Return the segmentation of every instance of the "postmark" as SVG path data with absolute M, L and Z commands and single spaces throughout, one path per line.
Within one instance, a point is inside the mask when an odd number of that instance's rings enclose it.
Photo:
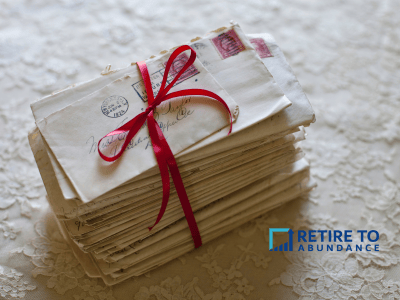
M 232 29 L 228 31 L 223 33 L 212 39 L 211 40 L 214 45 L 218 51 L 222 59 L 225 59 L 238 54 L 239 53 L 245 50 L 245 46 L 244 45 L 238 36 L 234 29 Z
M 262 38 L 252 38 L 254 39 L 250 39 L 251 45 L 252 43 L 257 53 L 260 57 L 261 58 L 266 58 L 271 57 L 273 56 L 265 42 Z
M 112 96 L 107 97 L 103 102 L 101 106 L 101 110 L 104 115 L 111 118 L 117 118 L 124 115 L 127 111 L 129 107 L 129 103 L 128 102 L 124 97 L 116 95 L 112 95 Z

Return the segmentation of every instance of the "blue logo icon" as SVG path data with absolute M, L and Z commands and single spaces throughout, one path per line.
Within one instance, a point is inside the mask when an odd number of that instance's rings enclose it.
M 294 232 L 289 228 L 270 228 L 269 231 L 269 251 L 293 251 L 293 236 Z M 273 247 L 273 233 L 276 232 L 288 232 L 289 236 L 289 241 L 274 248 Z

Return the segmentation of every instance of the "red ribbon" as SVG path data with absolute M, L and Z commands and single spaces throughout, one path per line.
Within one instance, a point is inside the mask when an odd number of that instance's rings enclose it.
M 164 74 L 160 90 L 155 98 L 154 97 L 149 73 L 145 61 L 139 62 L 137 64 L 143 78 L 148 99 L 148 106 L 145 111 L 139 114 L 128 122 L 117 129 L 109 133 L 100 140 L 98 144 L 98 150 L 100 157 L 106 161 L 111 162 L 116 160 L 121 156 L 131 140 L 147 120 L 147 124 L 153 148 L 158 164 L 161 176 L 163 188 L 163 195 L 161 207 L 156 222 L 149 230 L 151 230 L 161 219 L 167 207 L 170 191 L 170 183 L 169 172 L 170 172 L 179 198 L 191 232 L 194 243 L 196 248 L 202 245 L 201 237 L 198 228 L 184 185 L 174 156 L 158 124 L 154 118 L 154 111 L 157 106 L 163 102 L 173 98 L 185 96 L 204 96 L 212 98 L 218 101 L 225 107 L 229 114 L 230 118 L 230 129 L 228 134 L 230 134 L 232 129 L 232 116 L 228 106 L 223 99 L 216 94 L 210 91 L 202 89 L 187 89 L 174 92 L 168 93 L 184 72 L 192 65 L 196 58 L 196 53 L 188 44 L 177 48 L 171 55 L 167 63 Z M 100 144 L 103 139 L 107 137 L 120 134 L 128 132 L 125 140 L 119 152 L 111 157 L 103 155 L 100 150 Z M 191 51 L 190 57 L 186 63 L 168 86 L 165 86 L 167 81 L 168 74 L 173 62 L 178 55 L 187 50 Z

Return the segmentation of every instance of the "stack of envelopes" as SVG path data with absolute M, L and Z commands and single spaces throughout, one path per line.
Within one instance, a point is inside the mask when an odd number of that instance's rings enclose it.
M 305 138 L 304 127 L 315 121 L 314 112 L 298 81 L 272 36 L 265 34 L 245 35 L 239 26 L 232 22 L 229 27 L 220 28 L 188 43 L 197 53 L 197 60 L 181 76 L 171 91 L 192 88 L 208 89 L 224 99 L 233 117 L 233 131 L 228 137 L 229 121 L 226 110 L 215 100 L 197 96 L 188 96 L 163 103 L 155 110 L 155 117 L 175 156 L 200 232 L 203 244 L 228 232 L 236 227 L 310 191 L 315 185 L 309 176 L 309 166 L 298 143 Z M 69 87 L 33 103 L 32 108 L 37 126 L 29 135 L 30 144 L 48 194 L 48 200 L 56 216 L 61 229 L 89 276 L 100 277 L 110 286 L 127 278 L 143 274 L 195 248 L 178 196 L 172 185 L 168 206 L 162 219 L 150 232 L 148 228 L 154 224 L 161 206 L 162 186 L 159 171 L 146 126 L 142 127 L 119 159 L 113 163 L 103 162 L 97 151 L 97 143 L 102 137 L 133 118 L 148 106 L 146 93 L 137 64 L 132 64 L 127 68 L 116 70 L 105 69 L 101 77 Z M 173 49 L 146 60 L 155 95 L 159 89 L 167 61 Z M 124 139 L 123 135 L 120 139 L 104 139 L 99 149 L 111 155 L 117 151 Z M 174 62 L 166 82 L 171 82 L 188 59 L 188 54 L 182 53 Z

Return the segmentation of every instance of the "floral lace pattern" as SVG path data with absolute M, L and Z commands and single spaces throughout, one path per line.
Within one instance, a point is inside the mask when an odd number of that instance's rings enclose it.
M 24 275 L 14 269 L 4 270 L 6 269 L 0 265 L 0 293 L 1 297 L 6 298 L 24 298 L 26 294 L 26 291 L 31 291 L 36 289 L 36 286 L 29 284 L 29 282 L 22 279 Z
M 46 287 L 53 289 L 59 294 L 63 295 L 68 291 L 73 289 L 76 294 L 76 288 L 80 289 L 79 293 L 72 296 L 77 300 L 102 300 L 106 299 L 115 300 L 112 294 L 112 290 L 99 282 L 97 278 L 91 279 L 86 276 L 83 268 L 77 260 L 70 247 L 63 238 L 58 230 L 49 231 L 48 226 L 42 222 L 38 222 L 35 226 L 35 230 L 38 235 L 32 242 L 33 252 L 28 249 L 24 249 L 24 254 L 30 257 L 35 267 L 32 271 L 32 274 L 35 279 L 38 275 L 43 275 L 48 277 Z
M 366 0 L 321 2 L 293 1 L 172 1 L 103 1 L 81 0 L 1 0 L 0 8 L 0 162 L 0 298 L 101 300 L 106 299 L 164 300 L 187 299 L 223 300 L 228 299 L 365 299 L 400 299 L 400 91 L 398 86 L 400 75 L 400 36 L 399 1 Z M 30 102 L 65 86 L 92 78 L 108 64 L 122 67 L 225 24 L 231 19 L 238 21 L 247 33 L 270 32 L 275 36 L 316 110 L 317 122 L 307 129 L 307 139 L 302 145 L 312 165 L 311 171 L 319 186 L 308 198 L 299 199 L 246 224 L 226 235 L 153 271 L 110 288 L 99 279 L 88 278 L 55 225 L 48 217 L 49 211 L 42 182 L 27 141 L 27 134 L 34 124 L 29 107 Z M 269 231 L 270 227 L 289 227 L 294 230 L 309 229 L 374 229 L 380 232 L 379 252 L 268 252 Z M 355 239 L 351 244 L 363 243 Z M 276 235 L 277 243 L 283 237 Z

